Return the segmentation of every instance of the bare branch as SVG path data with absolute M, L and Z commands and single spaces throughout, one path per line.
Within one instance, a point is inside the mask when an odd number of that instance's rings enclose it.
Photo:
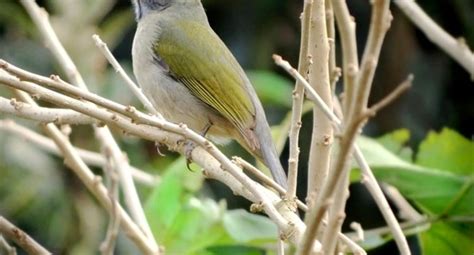
M 3 239 L 3 235 L 0 235 L 0 253 L 6 253 L 8 255 L 17 255 L 16 250 L 16 248 L 10 245 L 4 237 Z
M 152 104 L 144 94 L 137 84 L 133 82 L 133 80 L 129 77 L 121 66 L 115 58 L 105 43 L 101 39 L 98 35 L 93 35 L 92 37 L 95 42 L 97 46 L 112 66 L 120 76 L 125 82 L 125 83 L 129 88 L 141 102 L 145 107 L 147 111 L 157 116 L 161 117 L 161 114 L 154 108 Z
M 470 75 L 472 80 L 474 80 L 474 53 L 469 48 L 463 38 L 456 39 L 451 36 L 430 18 L 418 5 L 414 0 L 395 0 L 394 2 L 405 14 L 427 37 L 431 41 L 443 50 L 461 65 Z
M 177 125 L 135 110 L 134 115 L 140 125 L 132 122 L 119 113 L 104 109 L 83 101 L 72 98 L 44 88 L 32 83 L 22 82 L 0 75 L 0 82 L 8 86 L 26 91 L 32 94 L 36 94 L 40 95 L 42 100 L 45 100 L 59 106 L 67 106 L 72 109 L 92 117 L 96 118 L 105 123 L 119 128 L 130 134 L 139 136 L 146 139 L 166 144 L 174 150 L 184 153 L 183 145 L 178 145 L 178 141 L 182 141 L 184 137 L 194 142 L 201 147 L 194 148 L 191 154 L 193 161 L 202 166 L 205 170 L 204 174 L 208 177 L 216 179 L 224 183 L 236 193 L 241 195 L 254 202 L 259 203 L 272 220 L 280 227 L 284 236 L 295 243 L 300 239 L 304 229 L 304 225 L 296 214 L 289 209 L 283 206 L 279 207 L 280 212 L 275 208 L 274 204 L 280 204 L 281 199 L 277 195 L 248 178 L 245 174 L 212 144 L 200 135 L 187 128 L 185 125 Z M 90 93 L 82 91 L 86 96 L 91 97 Z M 164 132 L 160 129 L 166 130 L 173 133 Z M 126 108 L 125 106 L 119 105 L 119 108 Z M 101 101 L 108 101 L 104 97 Z M 44 77 L 41 79 L 48 79 Z
M 112 134 L 108 128 L 101 128 L 93 126 L 96 136 L 100 142 L 102 147 L 111 152 L 120 177 L 121 185 L 127 206 L 130 211 L 132 216 L 137 222 L 141 229 L 144 231 L 155 251 L 159 254 L 159 249 L 148 223 L 132 178 L 130 172 L 130 167 L 126 159 L 123 155 L 117 143 L 114 139 Z M 84 81 L 77 68 L 70 57 L 65 50 L 56 34 L 49 21 L 47 12 L 39 7 L 35 1 L 29 0 L 20 0 L 20 1 L 36 25 L 52 53 L 68 77 L 72 84 L 76 85 L 83 90 L 87 91 L 88 89 Z
M 30 254 L 36 254 L 40 255 L 53 254 L 47 250 L 43 247 L 27 234 L 7 220 L 4 217 L 0 216 L 0 234 L 10 239 L 23 249 Z
M 332 90 L 330 84 L 329 62 L 330 56 L 330 46 L 327 31 L 325 1 L 315 1 L 312 6 L 311 26 L 308 32 L 310 33 L 309 46 L 309 54 L 316 60 L 309 69 L 308 80 L 312 87 L 317 93 L 332 112 Z M 328 174 L 331 162 L 331 151 L 333 140 L 333 125 L 329 119 L 322 113 L 319 107 L 314 106 L 313 113 L 312 134 L 309 153 L 307 190 L 306 201 L 311 209 L 316 193 L 318 193 Z
M 3 235 L 0 235 L 0 253 L 2 252 L 6 252 L 7 255 L 17 255 L 17 253 L 16 248 L 12 246 L 4 239 Z
M 359 71 L 358 55 L 357 51 L 356 34 L 355 32 L 356 26 L 354 19 L 350 14 L 345 0 L 332 0 L 332 5 L 336 22 L 341 40 L 342 51 L 343 71 L 344 89 L 343 112 L 344 116 L 347 116 L 352 108 L 355 90 L 357 92 L 356 76 Z
M 304 93 L 304 87 L 300 81 L 296 80 L 296 84 L 292 96 L 293 101 L 292 104 L 292 108 L 289 137 L 289 147 L 288 170 L 288 191 L 286 194 L 286 200 L 290 201 L 296 197 L 298 170 L 299 155 L 300 151 L 299 144 L 299 134 L 301 127 L 301 118 L 303 109 Z M 298 69 L 300 74 L 305 75 L 307 72 L 310 65 L 310 59 L 308 50 L 309 46 L 309 31 L 311 20 L 311 7 L 313 3 L 313 0 L 305 0 L 302 16 L 301 25 L 301 36 Z
M 291 66 L 288 61 L 284 60 L 281 56 L 274 54 L 273 58 L 276 64 L 281 67 L 297 80 L 299 80 L 305 88 L 309 98 L 319 107 L 322 109 L 324 114 L 333 122 L 337 125 L 341 125 L 341 121 L 333 112 L 324 102 L 321 98 L 311 86 L 298 71 Z
M 105 176 L 107 177 L 108 185 L 107 184 L 109 198 L 112 205 L 112 207 L 109 213 L 110 217 L 105 239 L 100 246 L 100 250 L 102 255 L 113 255 L 114 253 L 115 247 L 119 232 L 120 226 L 119 210 L 118 206 L 119 190 L 118 182 L 119 182 L 118 174 L 114 165 L 114 160 L 109 157 L 106 165 L 104 169 Z M 109 154 L 106 151 L 105 155 Z
M 366 110 L 375 72 L 378 62 L 384 38 L 390 26 L 392 18 L 389 8 L 390 0 L 374 0 L 372 3 L 372 12 L 368 38 L 365 47 L 363 57 L 362 57 L 360 70 L 357 75 L 357 91 L 355 91 L 354 95 L 345 95 L 348 96 L 353 96 L 353 104 L 349 115 L 345 114 L 346 118 L 348 118 L 347 123 L 353 121 L 349 118 L 357 118 Z
M 14 98 L 10 99 L 11 100 L 1 97 L 0 98 L 0 113 L 14 115 L 19 117 L 44 123 L 67 124 L 93 124 L 97 122 L 97 121 L 89 117 L 79 113 L 73 111 L 69 109 L 59 109 L 34 106 L 18 101 Z
M 354 144 L 354 156 L 357 162 L 367 179 L 364 183 L 380 209 L 392 232 L 401 243 L 406 243 L 406 240 L 395 216 L 390 208 L 389 204 L 384 195 L 378 183 L 362 153 L 356 144 Z M 341 121 L 324 103 L 317 93 L 313 90 L 309 84 L 288 62 L 283 60 L 280 56 L 274 55 L 275 63 L 283 68 L 296 79 L 300 80 L 305 87 L 310 98 L 317 106 L 321 108 L 328 118 L 335 123 L 339 130 L 341 129 Z M 315 214 L 312 222 L 318 225 L 322 218 L 322 214 Z M 325 201 L 320 204 L 325 204 L 329 201 Z M 355 129 L 352 129 L 353 132 Z
M 375 116 L 375 114 L 385 107 L 390 104 L 397 99 L 406 91 L 410 88 L 411 88 L 413 79 L 413 75 L 409 75 L 405 81 L 400 84 L 389 94 L 381 100 L 372 106 L 367 110 L 367 115 L 368 113 L 370 117 Z
M 255 167 L 251 164 L 239 157 L 233 157 L 233 161 L 238 165 L 242 167 L 244 171 L 248 171 L 264 184 L 276 190 L 280 195 L 285 197 L 285 199 L 288 197 L 287 192 L 285 189 L 278 184 L 271 178 L 266 175 L 261 171 Z M 290 201 L 296 201 L 297 207 L 304 211 L 307 211 L 307 206 L 301 201 L 295 197 Z
M 364 176 L 363 182 L 369 191 L 381 212 L 391 231 L 400 250 L 400 254 L 411 254 L 408 244 L 399 223 L 390 207 L 390 206 L 384 195 L 382 190 L 377 181 L 367 162 L 364 157 L 359 147 L 355 145 L 354 152 L 354 157 L 358 165 L 359 165 Z
M 399 217 L 402 219 L 410 221 L 419 221 L 425 219 L 425 216 L 424 216 L 417 211 L 402 195 L 396 188 L 390 185 L 386 184 L 383 187 L 385 193 L 399 210 Z
M 18 136 L 35 145 L 36 145 L 45 150 L 56 155 L 60 156 L 61 152 L 54 142 L 50 139 L 37 133 L 36 132 L 16 123 L 12 120 L 5 119 L 7 120 L 0 120 L 0 129 L 11 133 Z M 86 164 L 97 167 L 105 167 L 106 163 L 106 159 L 101 154 L 94 152 L 74 147 L 74 148 Z M 131 166 L 132 175 L 135 180 L 140 183 L 145 184 L 152 187 L 158 184 L 160 180 L 159 176 L 154 176 L 144 171 Z M 98 120 L 92 119 L 96 122 Z M 91 118 L 87 116 L 83 115 L 89 118 Z

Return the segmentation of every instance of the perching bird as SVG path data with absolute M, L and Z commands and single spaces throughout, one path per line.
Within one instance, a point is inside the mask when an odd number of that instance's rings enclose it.
M 275 181 L 283 187 L 287 187 L 286 176 L 278 157 L 263 109 L 254 89 L 243 70 L 230 51 L 211 28 L 200 0 L 133 0 L 138 24 L 133 44 L 132 54 L 133 58 L 133 69 L 138 82 L 146 95 L 167 120 L 177 123 L 184 123 L 194 131 L 209 135 L 212 140 L 218 142 L 233 139 L 239 142 L 243 147 L 269 167 Z

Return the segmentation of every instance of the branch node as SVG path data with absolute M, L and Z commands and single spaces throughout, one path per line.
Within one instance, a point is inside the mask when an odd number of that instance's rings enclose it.
M 11 98 L 10 101 L 10 105 L 12 105 L 13 106 L 15 110 L 20 111 L 23 107 L 24 106 L 23 102 L 19 101 L 15 98 Z
M 264 207 L 262 202 L 257 202 L 259 203 L 253 203 L 250 207 L 250 212 L 254 213 L 258 213 L 263 211 Z
M 287 222 L 288 226 L 284 232 L 280 232 L 280 239 L 285 241 L 286 240 L 287 240 L 294 235 L 295 231 L 295 224 L 293 222 L 289 221 Z
M 347 68 L 347 75 L 351 77 L 355 77 L 357 75 L 358 71 L 358 67 L 354 64 L 349 64 Z
M 8 64 L 4 59 L 0 59 L 0 67 L 1 69 L 5 69 L 8 68 Z
M 61 133 L 66 137 L 70 137 L 68 136 L 72 133 L 72 129 L 70 125 L 61 125 L 60 128 Z
M 178 126 L 182 129 L 186 131 L 187 131 L 188 128 L 187 125 L 183 123 L 179 123 Z
M 60 75 L 52 74 L 48 77 L 52 80 L 58 82 L 62 81 L 61 80 L 59 76 Z
M 130 113 L 136 114 L 136 108 L 134 106 L 128 105 L 127 105 L 125 109 L 125 111 L 129 112 Z
M 40 100 L 41 99 L 41 95 L 37 93 L 33 94 L 31 94 L 31 97 L 35 100 Z
M 213 147 L 212 148 L 212 143 L 208 140 L 206 139 L 204 142 L 204 146 L 207 150 L 211 150 Z
M 117 114 L 112 114 L 111 116 L 111 120 L 116 121 L 118 121 L 118 117 Z
M 407 78 L 390 93 L 384 98 L 369 108 L 364 115 L 364 117 L 371 117 L 375 116 L 376 113 L 394 101 L 398 98 L 413 85 L 412 84 L 414 78 L 413 74 L 410 74 Z
M 102 184 L 102 177 L 97 175 L 94 176 L 92 181 L 93 185 L 98 186 Z
M 325 135 L 323 136 L 323 140 L 322 144 L 326 146 L 329 146 L 332 142 L 331 136 L 329 135 Z

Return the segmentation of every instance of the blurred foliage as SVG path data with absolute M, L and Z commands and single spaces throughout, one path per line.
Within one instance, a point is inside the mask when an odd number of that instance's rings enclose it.
M 291 97 L 292 93 L 292 88 L 293 84 L 286 79 L 272 72 L 261 70 L 254 70 L 252 71 L 248 71 L 247 74 L 250 80 L 254 86 L 261 101 L 263 105 L 267 106 L 274 106 L 285 107 L 285 109 L 291 109 L 292 99 Z
M 243 210 L 227 210 L 224 201 L 217 202 L 205 196 L 198 197 L 203 178 L 202 174 L 185 171 L 185 158 L 179 158 L 165 170 L 161 183 L 150 195 L 146 204 L 146 211 L 155 236 L 160 244 L 164 246 L 169 254 L 211 254 L 217 250 L 227 249 L 231 246 L 236 251 L 243 249 L 247 251 L 255 249 L 263 250 L 263 245 L 274 244 L 278 234 L 276 227 L 268 218 L 252 214 Z M 261 245 L 262 248 L 255 248 Z
M 380 135 L 401 127 L 407 128 L 384 135 L 378 139 L 360 138 L 360 143 L 379 179 L 395 186 L 422 212 L 432 219 L 430 230 L 414 229 L 426 254 L 459 254 L 472 250 L 473 223 L 450 220 L 473 215 L 473 154 L 472 143 L 452 130 L 456 130 L 466 137 L 473 136 L 472 119 L 474 115 L 473 87 L 467 74 L 411 25 L 396 8 L 392 8 L 394 19 L 383 49 L 373 88 L 373 102 L 384 96 L 411 71 L 416 77 L 413 89 L 371 121 L 365 131 L 368 135 Z M 165 245 L 169 254 L 273 254 L 277 235 L 275 227 L 268 219 L 236 208 L 248 208 L 249 202 L 235 196 L 225 186 L 203 180 L 200 173 L 187 171 L 182 159 L 172 155 L 158 158 L 155 144 L 124 135 L 118 131 L 114 134 L 134 166 L 163 176 L 161 185 L 156 187 L 139 186 L 141 198 L 146 202 L 146 211 L 157 239 Z M 55 254 L 96 254 L 105 234 L 107 215 L 63 163 L 61 158 L 54 157 L 14 136 L 0 131 L 0 213 L 22 228 Z M 204 4 L 211 24 L 245 68 L 261 99 L 276 135 L 283 162 L 287 160 L 284 131 L 288 129 L 288 113 L 291 103 L 292 80 L 272 63 L 271 53 L 281 54 L 292 63 L 297 63 L 299 44 L 299 18 L 303 1 L 239 0 L 228 1 L 204 0 Z M 107 43 L 127 71 L 131 75 L 130 52 L 134 26 L 130 1 L 102 0 L 38 0 L 51 13 L 51 21 L 59 37 L 93 91 L 124 104 L 141 105 L 123 86 L 123 82 L 109 66 L 90 38 L 96 32 Z M 0 4 L 0 57 L 27 69 L 46 75 L 57 73 L 64 76 L 26 13 L 17 0 L 2 0 Z M 474 47 L 473 2 L 468 0 L 440 1 L 419 0 L 420 5 L 445 28 L 457 36 L 464 36 L 469 46 Z M 366 34 L 370 7 L 367 1 L 348 1 L 351 12 L 356 17 L 360 56 Z M 312 116 L 306 114 L 301 132 L 300 197 L 304 197 L 304 182 L 308 142 L 311 138 Z M 75 127 L 70 141 L 79 147 L 99 151 L 90 127 Z M 116 254 L 137 254 L 135 246 L 121 233 Z M 375 248 L 390 240 L 390 236 L 368 236 L 364 245 Z M 237 145 L 222 148 L 229 155 L 244 155 Z M 443 126 L 452 127 L 439 133 L 432 133 L 418 146 L 430 130 L 441 130 Z M 11 93 L 0 85 L 0 95 L 10 97 Z M 368 220 L 375 218 L 374 210 L 363 215 Z M 398 254 L 395 248 L 377 254 Z M 360 207 L 346 209 L 349 216 Z M 19 120 L 33 129 L 31 123 Z M 93 169 L 98 175 L 101 169 Z
M 430 132 L 425 140 L 420 144 L 416 157 L 412 160 L 412 151 L 405 146 L 410 137 L 409 133 L 405 128 L 386 135 L 376 140 L 362 136 L 358 141 L 359 145 L 378 180 L 393 185 L 407 198 L 416 205 L 419 210 L 428 217 L 427 222 L 432 224 L 428 231 L 420 233 L 424 254 L 469 254 L 474 252 L 472 244 L 474 240 L 474 157 L 474 142 L 467 140 L 454 131 L 446 128 L 439 133 Z M 379 243 L 387 241 L 387 237 L 372 238 L 369 239 L 370 245 L 374 245 L 374 240 L 379 239 Z M 359 181 L 360 175 L 353 175 L 353 181 Z

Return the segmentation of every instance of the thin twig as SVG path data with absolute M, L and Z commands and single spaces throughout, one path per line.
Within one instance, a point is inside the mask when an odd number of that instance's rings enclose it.
M 110 216 L 105 239 L 100 246 L 100 250 L 102 255 L 113 255 L 114 253 L 115 247 L 119 232 L 120 224 L 119 212 L 118 208 L 119 188 L 118 184 L 119 180 L 118 175 L 115 171 L 114 160 L 108 157 L 107 163 L 104 169 L 105 176 L 107 177 L 108 184 L 107 186 L 110 202 L 112 204 L 112 208 L 109 213 Z M 110 153 L 104 152 L 105 156 Z
M 114 206 L 118 208 L 122 226 L 124 227 L 125 231 L 132 240 L 134 240 L 138 247 L 146 254 L 158 254 L 158 251 L 154 249 L 154 247 L 147 236 L 145 236 L 141 230 L 131 219 L 119 204 L 113 205 L 109 197 L 108 192 L 104 185 L 100 182 L 100 177 L 95 176 L 80 158 L 66 138 L 61 133 L 56 130 L 48 130 L 48 135 L 50 135 L 52 139 L 56 141 L 61 150 L 64 154 L 65 164 L 75 171 L 75 172 L 88 189 L 98 198 L 101 203 L 109 212 L 113 211 Z
M 96 34 L 92 36 L 92 37 L 95 42 L 97 46 L 112 66 L 120 76 L 125 82 L 125 83 L 145 107 L 147 111 L 157 116 L 161 117 L 161 114 L 154 108 L 152 104 L 148 99 L 143 93 L 141 89 L 127 74 L 113 55 L 105 43 L 101 40 L 100 36 Z
M 17 255 L 17 253 L 16 248 L 12 246 L 4 239 L 3 235 L 0 234 L 0 255 L 2 252 L 6 252 L 7 255 Z
M 390 199 L 394 204 L 397 209 L 398 207 L 399 213 L 399 217 L 404 220 L 411 221 L 418 221 L 424 219 L 425 217 L 416 210 L 402 195 L 396 188 L 390 185 L 386 184 L 383 187 L 384 192 Z
M 353 240 L 346 235 L 341 233 L 340 235 L 339 233 L 339 237 L 344 245 L 345 244 L 346 244 L 350 251 L 355 255 L 365 255 L 367 254 L 365 250 Z
M 372 3 L 372 12 L 369 33 L 361 62 L 360 72 L 357 75 L 357 90 L 354 94 L 352 109 L 349 115 L 344 115 L 347 119 L 347 123 L 351 123 L 353 118 L 359 118 L 367 108 L 370 93 L 383 42 L 386 34 L 390 26 L 392 18 L 389 8 L 390 0 L 374 0 Z
M 36 145 L 45 150 L 56 155 L 60 156 L 61 154 L 60 150 L 52 140 L 44 136 L 37 133 L 36 132 L 16 123 L 12 120 L 7 119 L 3 120 L 0 120 L 0 129 L 11 133 L 18 136 L 35 145 Z M 74 147 L 74 148 L 86 164 L 97 167 L 103 167 L 106 165 L 106 161 L 103 155 L 95 152 Z M 134 179 L 138 182 L 152 187 L 158 184 L 160 180 L 159 176 L 154 176 L 140 169 L 131 166 L 132 175 Z M 83 115 L 89 118 L 89 116 Z
M 350 14 L 345 0 L 332 0 L 332 5 L 336 22 L 341 40 L 342 53 L 343 57 L 342 60 L 344 87 L 343 111 L 344 116 L 347 116 L 352 108 L 354 94 L 357 90 L 356 86 L 356 76 L 359 71 L 358 55 L 357 50 L 356 35 L 355 31 L 356 27 L 354 19 Z
M 405 14 L 427 37 L 431 41 L 443 50 L 461 65 L 470 75 L 472 80 L 474 80 L 474 53 L 469 48 L 464 39 L 460 38 L 454 38 L 444 30 L 429 17 L 418 5 L 414 0 L 395 0 L 394 2 Z
M 402 228 L 404 235 L 408 236 L 415 234 L 420 233 L 429 229 L 431 224 L 435 222 L 440 218 L 436 218 L 438 217 L 432 218 L 423 217 L 415 221 L 403 222 L 399 224 Z M 393 238 L 391 229 L 389 226 L 377 227 L 379 228 L 368 229 L 364 230 L 364 236 L 368 237 L 376 235 L 385 237 L 389 239 Z M 351 232 L 345 234 L 355 239 L 358 239 L 357 235 L 361 235 L 357 231 Z
M 300 151 L 299 144 L 299 133 L 302 125 L 301 120 L 303 108 L 304 94 L 304 87 L 297 79 L 296 81 L 295 88 L 292 94 L 292 108 L 289 137 L 289 147 L 288 170 L 288 191 L 286 194 L 286 200 L 290 201 L 296 197 L 298 170 L 299 155 Z M 311 7 L 313 3 L 313 0 L 305 0 L 303 10 L 301 24 L 301 33 L 300 50 L 298 68 L 300 74 L 306 75 L 307 72 L 310 65 L 310 59 L 308 55 L 309 39 L 309 31 L 311 19 Z
M 242 166 L 244 170 L 248 171 L 256 177 L 265 184 L 271 187 L 280 193 L 280 195 L 285 196 L 285 190 L 279 185 L 275 181 L 264 174 L 262 172 L 246 161 L 238 157 L 234 157 L 233 159 L 237 164 Z M 346 244 L 354 254 L 361 255 L 366 254 L 364 250 L 352 240 L 346 236 L 342 233 L 339 233 L 339 237 L 342 243 Z M 302 210 L 303 212 L 307 212 L 308 208 L 301 200 L 297 199 L 296 201 L 298 208 Z
M 400 254 L 411 254 L 410 249 L 407 242 L 399 223 L 383 193 L 383 192 L 371 170 L 360 149 L 358 146 L 355 146 L 354 151 L 354 157 L 362 172 L 364 177 L 363 182 L 369 191 L 377 205 L 385 220 L 390 228 L 396 242 L 400 250 Z
M 288 192 L 271 178 L 266 175 L 261 171 L 255 167 L 251 164 L 239 157 L 233 157 L 234 162 L 238 165 L 242 166 L 243 170 L 249 172 L 257 178 L 258 180 L 276 190 L 281 196 L 287 197 L 289 196 L 285 194 Z M 297 207 L 304 211 L 308 209 L 306 205 L 300 200 L 295 197 L 291 200 L 296 200 Z
M 130 134 L 139 136 L 152 141 L 157 141 L 166 144 L 174 150 L 184 153 L 184 148 L 182 146 L 176 146 L 184 137 L 194 142 L 201 147 L 195 147 L 191 154 L 193 161 L 200 165 L 206 170 L 204 174 L 209 177 L 216 179 L 222 182 L 232 189 L 236 194 L 240 194 L 250 200 L 257 203 L 261 204 L 265 212 L 280 228 L 283 234 L 293 243 L 297 243 L 304 230 L 304 225 L 296 214 L 287 208 L 279 206 L 280 213 L 273 204 L 279 204 L 281 199 L 272 192 L 264 188 L 251 180 L 234 164 L 211 143 L 200 135 L 191 130 L 184 125 L 177 125 L 149 115 L 136 110 L 133 111 L 135 118 L 141 125 L 132 122 L 120 114 L 110 109 L 105 110 L 89 103 L 66 96 L 32 83 L 27 82 L 23 82 L 0 75 L 0 82 L 10 87 L 23 90 L 33 94 L 38 94 L 42 99 L 62 107 L 66 106 L 69 108 L 98 119 L 106 124 L 114 126 L 119 128 Z M 82 91 L 86 95 L 91 96 L 90 93 Z M 100 101 L 108 101 L 104 97 Z M 122 108 L 127 108 L 126 106 L 118 105 Z M 48 79 L 45 76 L 41 79 Z M 162 129 L 170 132 L 163 132 Z
M 285 255 L 285 244 L 283 240 L 280 239 L 276 242 L 278 242 L 277 245 L 277 255 Z
M 125 201 L 132 216 L 139 226 L 144 231 L 155 251 L 159 254 L 159 249 L 147 220 L 138 195 L 137 191 L 130 173 L 130 168 L 128 163 L 121 151 L 111 132 L 107 127 L 101 128 L 93 126 L 96 135 L 102 146 L 111 152 L 117 168 L 120 177 L 121 185 L 125 197 Z M 44 39 L 47 43 L 52 53 L 63 69 L 71 82 L 86 92 L 88 89 L 83 79 L 74 63 L 64 48 L 51 25 L 49 21 L 47 12 L 39 7 L 35 1 L 29 0 L 20 0 L 20 1 L 36 25 Z
M 353 90 L 353 94 L 347 94 L 344 96 L 353 97 L 347 101 L 351 102 L 351 108 L 345 118 L 342 130 L 342 136 L 339 142 L 340 146 L 340 151 L 335 159 L 335 163 L 328 181 L 323 187 L 319 197 L 318 197 L 320 204 L 327 199 L 334 201 L 333 210 L 329 213 L 328 222 L 324 235 L 323 240 L 324 251 L 329 254 L 334 253 L 337 245 L 336 240 L 336 236 L 337 230 L 341 229 L 345 216 L 345 205 L 348 197 L 347 193 L 350 166 L 349 162 L 355 142 L 355 139 L 368 117 L 362 118 L 364 110 L 366 109 L 376 68 L 384 38 L 392 19 L 389 8 L 390 0 L 375 0 L 371 2 L 372 6 L 372 14 L 367 41 L 362 59 L 360 70 L 357 74 L 356 90 Z M 402 254 L 406 254 L 408 246 L 404 237 L 404 242 L 397 240 L 397 243 Z M 337 183 L 336 187 L 332 186 Z
M 38 243 L 32 238 L 27 234 L 7 220 L 4 217 L 0 216 L 0 234 L 8 238 L 14 242 L 23 249 L 29 254 L 36 254 L 40 255 L 53 254 L 50 252 Z
M 335 26 L 334 13 L 331 1 L 325 1 L 326 15 L 326 25 L 329 43 L 330 47 L 329 64 L 330 84 L 332 91 L 333 97 L 336 93 L 336 84 L 339 79 L 341 75 L 341 69 L 336 66 L 336 35 Z
M 118 103 L 111 100 L 106 99 L 98 95 L 91 93 L 90 92 L 74 86 L 62 80 L 59 76 L 55 75 L 51 75 L 50 77 L 46 77 L 27 71 L 9 63 L 0 58 L 0 68 L 26 81 L 35 82 L 65 93 L 70 94 L 82 99 L 87 100 L 95 104 L 119 113 L 129 117 L 135 122 L 139 121 L 135 119 L 135 113 L 136 109 L 132 106 L 124 106 Z
M 323 249 L 325 254 L 335 254 L 336 249 L 338 241 L 335 237 L 340 230 L 345 218 L 345 200 L 346 201 L 349 196 L 349 175 L 346 175 L 345 178 L 341 178 L 338 183 L 336 189 L 334 189 L 335 192 L 333 200 L 334 202 L 328 213 L 328 217 L 327 224 L 324 231 L 322 239 Z M 343 202 L 338 202 L 338 200 L 342 200 Z
M 351 222 L 350 227 L 350 228 L 354 230 L 357 236 L 357 241 L 361 241 L 365 240 L 364 230 L 363 229 L 360 223 L 356 222 Z
M 67 124 L 93 124 L 98 122 L 94 119 L 79 113 L 73 111 L 69 109 L 63 109 L 49 108 L 36 106 L 36 107 L 20 101 L 18 101 L 14 98 L 10 99 L 7 99 L 3 97 L 0 97 L 0 113 L 14 115 L 19 117 L 44 123 Z
M 370 107 L 367 111 L 367 113 L 371 116 L 373 116 L 388 105 L 390 104 L 397 99 L 405 92 L 410 88 L 411 88 L 414 77 L 411 73 L 405 81 L 404 81 L 396 87 L 396 89 L 391 91 L 388 95 L 378 102 Z
M 297 80 L 299 80 L 306 90 L 308 96 L 318 107 L 322 109 L 324 114 L 333 122 L 338 126 L 341 124 L 341 121 L 333 112 L 324 102 L 321 98 L 311 86 L 298 71 L 291 66 L 288 61 L 284 60 L 281 56 L 274 54 L 273 57 L 275 64 L 281 67 Z
M 69 166 L 81 180 L 90 191 L 95 195 L 106 209 L 110 210 L 111 206 L 110 202 L 107 198 L 107 193 L 106 188 L 101 184 L 100 177 L 96 177 L 83 161 L 80 158 L 72 145 L 60 130 L 53 124 L 50 123 L 42 126 L 44 131 L 52 138 L 61 151 L 65 159 L 65 164 Z M 153 250 L 148 242 L 147 238 L 134 222 L 130 218 L 126 212 L 120 207 L 120 219 L 127 235 L 136 243 L 137 247 L 141 249 L 144 254 L 157 254 Z M 14 90 L 15 94 L 22 100 L 30 105 L 37 106 L 36 102 L 27 94 L 20 90 Z M 19 82 L 17 78 L 0 73 L 0 79 L 6 79 L 13 82 Z M 23 82 L 25 85 L 34 86 L 34 83 Z
M 394 236 L 398 238 L 399 242 L 406 243 L 406 240 L 396 218 L 387 201 L 378 183 L 362 153 L 356 144 L 354 146 L 354 156 L 361 169 L 367 178 L 367 181 L 363 182 L 376 202 L 391 230 Z M 341 128 L 341 122 L 337 116 L 332 112 L 329 109 L 324 103 L 317 93 L 313 90 L 307 81 L 300 75 L 296 71 L 287 61 L 283 60 L 280 56 L 274 55 L 275 63 L 283 68 L 296 79 L 300 80 L 307 90 L 308 95 L 310 95 L 310 99 L 321 108 L 328 118 L 334 122 L 339 129 Z M 315 217 L 315 222 L 321 219 L 322 215 Z

